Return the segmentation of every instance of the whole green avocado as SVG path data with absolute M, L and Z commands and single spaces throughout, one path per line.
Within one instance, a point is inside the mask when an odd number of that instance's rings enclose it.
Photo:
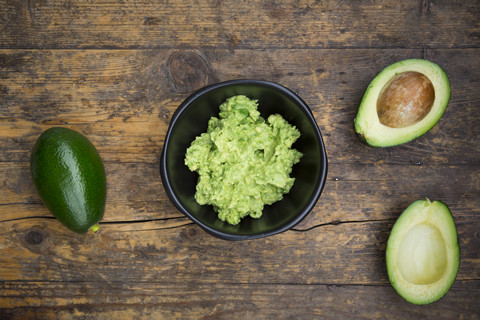
M 106 200 L 106 176 L 103 163 L 95 147 L 85 136 L 74 130 L 62 127 L 53 127 L 46 130 L 40 135 L 33 148 L 30 163 L 31 175 L 37 191 L 46 206 L 55 217 L 69 229 L 77 233 L 85 233 L 90 229 L 94 231 L 98 230 L 98 223 L 103 217 Z

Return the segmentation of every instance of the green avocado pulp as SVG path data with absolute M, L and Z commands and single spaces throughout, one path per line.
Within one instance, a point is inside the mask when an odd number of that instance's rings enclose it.
M 422 223 L 410 229 L 403 240 L 399 249 L 399 269 L 405 279 L 414 284 L 420 285 L 433 283 L 441 279 L 446 270 L 447 264 L 447 252 L 445 242 L 438 228 L 430 224 Z
M 424 305 L 440 300 L 448 291 L 454 282 L 459 268 L 460 261 L 458 240 L 455 222 L 447 205 L 440 201 L 432 201 L 426 199 L 415 201 L 407 207 L 394 224 L 388 240 L 386 251 L 386 263 L 389 280 L 396 292 L 411 304 Z
M 246 216 L 257 218 L 261 217 L 264 206 L 272 204 L 282 199 L 284 194 L 289 192 L 295 181 L 290 175 L 293 165 L 300 161 L 302 153 L 292 148 L 293 143 L 300 137 L 300 132 L 278 114 L 270 115 L 266 121 L 260 115 L 258 109 L 258 102 L 242 95 L 238 95 L 230 98 L 220 105 L 219 117 L 213 117 L 209 120 L 207 132 L 202 134 L 196 138 L 186 152 L 185 163 L 191 171 L 197 172 L 199 176 L 195 196 L 196 201 L 201 205 L 212 205 L 220 220 L 236 225 Z
M 355 131 L 362 142 L 373 147 L 387 147 L 399 145 L 413 140 L 423 135 L 436 125 L 445 111 L 450 98 L 450 83 L 446 73 L 440 66 L 430 61 L 419 59 L 407 59 L 392 64 L 384 69 L 371 81 L 364 94 L 354 121 Z

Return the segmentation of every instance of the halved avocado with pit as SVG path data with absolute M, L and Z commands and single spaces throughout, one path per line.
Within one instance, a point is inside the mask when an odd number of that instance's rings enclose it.
M 393 227 L 387 243 L 386 256 L 386 264 L 390 283 L 399 295 L 412 304 L 423 305 L 437 301 L 445 295 L 455 281 L 459 266 L 459 247 L 456 228 L 452 215 L 447 205 L 442 202 L 425 199 L 413 202 L 399 217 Z
M 372 81 L 365 92 L 354 121 L 355 125 L 355 130 L 360 139 L 368 145 L 375 147 L 385 147 L 399 145 L 410 141 L 426 133 L 439 121 L 445 110 L 450 98 L 450 86 L 448 78 L 444 70 L 435 63 L 421 59 L 407 59 L 390 65 L 378 74 Z

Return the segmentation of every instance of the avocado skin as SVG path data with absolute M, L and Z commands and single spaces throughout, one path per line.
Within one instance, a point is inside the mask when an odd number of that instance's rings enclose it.
M 460 249 L 455 221 L 449 208 L 444 202 L 437 200 L 431 202 L 428 198 L 423 200 L 417 200 L 410 204 L 399 217 L 392 228 L 387 244 L 386 251 L 386 262 L 388 278 L 392 286 L 399 295 L 406 301 L 415 305 L 426 305 L 437 301 L 444 297 L 452 286 L 456 278 L 459 269 L 460 261 Z M 434 283 L 427 285 L 418 285 L 416 287 L 405 287 L 406 281 L 398 274 L 397 260 L 398 248 L 395 244 L 399 239 L 397 234 L 404 230 L 408 230 L 415 225 L 409 224 L 413 216 L 420 215 L 424 208 L 435 206 L 435 214 L 430 214 L 430 218 L 420 219 L 416 221 L 419 223 L 431 223 L 436 226 L 440 226 L 440 222 L 444 226 L 442 236 L 445 241 L 447 249 L 448 261 L 447 269 L 442 279 Z M 424 290 L 430 287 L 431 293 Z M 421 289 L 424 294 L 417 294 Z
M 359 106 L 354 122 L 354 130 L 357 136 L 362 143 L 370 147 L 392 147 L 406 143 L 418 138 L 432 129 L 438 122 L 445 111 L 449 101 L 451 92 L 449 79 L 444 69 L 435 63 L 424 59 L 407 59 L 393 63 L 388 66 L 375 76 L 366 89 Z M 376 110 L 376 104 L 378 95 L 372 92 L 380 93 L 385 84 L 396 75 L 408 71 L 413 71 L 421 73 L 429 77 L 435 89 L 436 97 L 430 113 L 435 116 L 425 118 L 413 125 L 402 128 L 388 128 L 380 124 Z M 367 123 L 374 125 L 375 129 L 369 129 Z M 375 110 L 374 114 L 370 110 Z
M 46 206 L 53 215 L 69 229 L 77 233 L 85 233 L 93 226 L 103 218 L 106 200 L 106 176 L 102 160 L 95 147 L 85 136 L 74 130 L 62 127 L 52 127 L 42 133 L 33 147 L 30 164 L 31 175 L 37 191 Z

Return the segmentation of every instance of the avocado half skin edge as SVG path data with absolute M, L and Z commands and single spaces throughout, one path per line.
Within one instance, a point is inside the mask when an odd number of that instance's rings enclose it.
M 422 59 L 407 59 L 389 65 L 376 75 L 366 89 L 359 106 L 354 122 L 354 131 L 361 142 L 370 147 L 388 147 L 400 145 L 411 141 L 423 135 L 434 127 L 438 122 L 445 111 L 450 99 L 450 84 L 446 72 L 438 65 L 430 61 Z M 384 87 L 392 78 L 401 73 L 411 71 L 419 72 L 427 76 L 432 83 L 435 90 L 435 99 L 432 108 L 427 116 L 418 122 L 404 128 L 390 128 L 380 123 L 376 109 L 377 100 L 381 91 Z
M 430 201 L 428 198 L 423 200 L 416 200 L 407 207 L 398 218 L 393 226 L 387 242 L 386 255 L 386 262 L 388 277 L 392 286 L 401 297 L 408 302 L 417 305 L 424 305 L 432 303 L 439 300 L 445 296 L 455 281 L 459 269 L 460 261 L 460 249 L 456 227 L 451 211 L 446 204 L 441 201 Z M 413 228 L 420 225 L 435 226 L 430 230 L 438 230 L 445 245 L 446 260 L 445 258 L 446 265 L 444 271 L 438 279 L 432 279 L 422 284 L 411 283 L 403 274 L 400 265 L 403 262 L 401 252 L 403 243 Z M 425 239 L 414 239 L 420 243 Z M 408 255 L 413 259 L 414 253 Z M 430 252 L 435 252 L 433 247 Z

